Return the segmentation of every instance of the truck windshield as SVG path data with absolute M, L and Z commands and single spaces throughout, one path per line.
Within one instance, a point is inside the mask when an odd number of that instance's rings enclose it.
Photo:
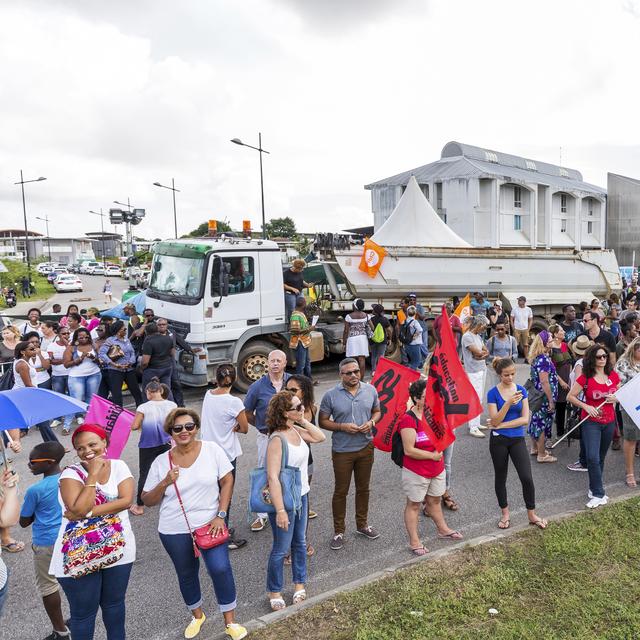
M 200 298 L 203 274 L 206 263 L 204 255 L 196 257 L 186 257 L 155 254 L 152 266 L 148 289 L 156 293 L 195 298 Z

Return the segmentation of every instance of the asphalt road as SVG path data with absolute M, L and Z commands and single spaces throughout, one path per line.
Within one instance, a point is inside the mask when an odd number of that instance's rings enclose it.
M 382 533 L 379 539 L 371 541 L 355 535 L 353 495 L 349 499 L 345 548 L 337 552 L 329 549 L 332 534 L 331 507 L 333 481 L 330 440 L 320 445 L 314 445 L 314 472 L 310 503 L 320 516 L 309 524 L 309 540 L 318 552 L 310 559 L 308 592 L 314 595 L 362 577 L 410 557 L 402 517 L 405 499 L 400 484 L 400 471 L 387 454 L 376 451 L 370 505 L 370 523 Z M 182 602 L 173 568 L 157 538 L 157 508 L 148 510 L 144 517 L 132 518 L 138 553 L 127 595 L 127 619 L 128 637 L 134 640 L 165 640 L 181 638 L 190 616 Z M 238 594 L 238 620 L 247 621 L 270 611 L 265 594 L 266 566 L 271 543 L 271 533 L 268 528 L 258 533 L 249 532 L 247 520 L 248 471 L 256 464 L 255 430 L 242 439 L 244 454 L 239 460 L 237 482 L 232 505 L 231 520 L 239 535 L 250 542 L 243 548 L 230 553 Z M 482 440 L 469 437 L 464 426 L 458 429 L 453 460 L 453 494 L 461 506 L 459 513 L 446 513 L 449 525 L 462 531 L 467 539 L 494 531 L 500 515 L 493 488 L 493 470 L 488 450 L 488 437 Z M 49 633 L 48 622 L 34 586 L 31 551 L 28 546 L 24 553 L 2 555 L 12 573 L 8 600 L 3 621 L 4 637 L 39 640 Z M 566 465 L 577 459 L 577 443 L 568 448 L 563 442 L 558 448 L 559 463 L 539 465 L 532 461 L 539 513 L 545 516 L 581 507 L 586 502 L 587 474 L 567 471 Z M 622 453 L 611 451 L 607 460 L 605 475 L 608 496 L 631 492 L 624 484 Z M 202 570 L 204 606 L 209 618 L 200 637 L 208 639 L 223 629 L 209 579 Z M 517 477 L 512 467 L 508 484 L 513 525 L 526 522 L 526 514 Z M 16 458 L 15 467 L 20 476 L 23 489 L 34 481 L 26 467 L 26 453 L 41 439 L 33 432 L 22 441 L 26 452 Z M 314 373 L 321 383 L 317 388 L 316 402 L 336 381 L 335 371 L 326 367 Z M 420 524 L 425 543 L 432 551 L 448 543 L 436 540 L 433 524 L 423 517 Z M 123 456 L 136 476 L 138 467 L 136 446 L 138 435 L 133 435 Z M 188 390 L 188 405 L 199 410 L 204 390 Z M 16 528 L 16 538 L 29 543 L 31 533 Z M 292 592 L 288 570 L 285 598 L 290 602 Z M 519 379 L 526 379 L 529 367 L 519 366 Z M 105 639 L 104 630 L 99 622 L 96 638 Z M 68 464 L 73 459 L 70 453 L 64 460 Z

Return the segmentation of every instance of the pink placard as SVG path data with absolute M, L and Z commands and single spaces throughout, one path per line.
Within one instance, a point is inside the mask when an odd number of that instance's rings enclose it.
M 109 436 L 109 443 L 105 457 L 109 459 L 116 459 L 120 458 L 128 440 L 135 415 L 134 413 L 95 394 L 89 404 L 85 419 L 86 423 L 99 425 L 105 429 Z

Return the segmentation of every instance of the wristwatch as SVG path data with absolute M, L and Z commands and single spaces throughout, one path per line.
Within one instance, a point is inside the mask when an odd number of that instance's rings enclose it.
M 227 512 L 223 510 L 221 510 L 217 512 L 217 517 L 224 519 L 226 518 L 227 514 Z

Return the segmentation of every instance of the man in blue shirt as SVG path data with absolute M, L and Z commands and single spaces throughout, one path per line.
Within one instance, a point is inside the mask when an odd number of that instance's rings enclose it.
M 53 632 L 45 640 L 58 640 L 70 637 L 69 630 L 66 626 L 61 607 L 60 588 L 56 578 L 48 573 L 54 546 L 61 524 L 62 512 L 58 497 L 58 482 L 61 471 L 59 465 L 65 453 L 64 447 L 57 441 L 47 441 L 35 446 L 29 456 L 29 467 L 33 475 L 44 475 L 43 479 L 27 489 L 20 515 L 20 526 L 24 528 L 33 525 L 32 534 L 32 545 L 37 586 L 43 601 L 44 607 L 53 627 Z
M 422 341 L 424 348 L 422 354 L 425 358 L 428 352 L 428 337 L 427 314 L 423 305 L 417 302 L 417 294 L 413 292 L 409 294 L 410 305 L 416 306 L 416 311 L 415 318 L 422 329 Z
M 491 303 L 484 299 L 484 295 L 480 292 L 474 293 L 474 299 L 470 303 L 471 311 L 474 316 L 480 315 L 484 315 L 488 317 L 489 312 L 492 306 Z
M 245 411 L 248 422 L 258 430 L 256 441 L 258 452 L 258 467 L 265 466 L 268 441 L 266 418 L 267 410 L 271 398 L 277 393 L 285 388 L 289 375 L 285 372 L 286 364 L 286 354 L 280 350 L 274 350 L 269 353 L 268 360 L 268 373 L 250 385 L 244 401 Z M 267 513 L 258 513 L 256 518 L 250 526 L 251 531 L 256 532 L 263 530 L 268 521 Z

